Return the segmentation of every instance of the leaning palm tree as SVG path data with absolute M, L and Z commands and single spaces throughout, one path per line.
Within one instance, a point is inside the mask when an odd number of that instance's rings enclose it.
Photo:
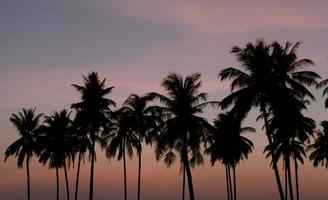
M 180 75 L 175 73 L 171 73 L 166 77 L 165 77 L 161 84 L 167 92 L 167 96 L 156 93 L 151 93 L 150 95 L 161 102 L 163 106 L 158 106 L 157 108 L 162 111 L 163 122 L 159 125 L 158 130 L 159 134 L 156 143 L 156 158 L 158 160 L 164 157 L 165 162 L 170 164 L 176 159 L 176 154 L 174 151 L 178 153 L 181 162 L 186 171 L 190 197 L 191 200 L 195 199 L 194 195 L 191 170 L 192 167 L 203 162 L 203 158 L 200 147 L 201 142 L 204 138 L 206 133 L 211 126 L 206 120 L 207 119 L 197 116 L 202 113 L 204 107 L 210 104 L 214 105 L 218 102 L 207 102 L 207 93 L 200 93 L 199 90 L 202 84 L 200 80 L 201 75 L 198 72 L 184 78 Z
M 131 94 L 126 100 L 123 104 L 122 110 L 129 113 L 129 114 L 132 119 L 129 125 L 131 130 L 130 131 L 134 132 L 137 136 L 139 141 L 138 158 L 138 185 L 137 200 L 140 200 L 141 188 L 141 167 L 142 159 L 141 155 L 142 151 L 142 142 L 145 141 L 147 145 L 152 139 L 151 131 L 155 129 L 156 125 L 157 118 L 154 114 L 153 107 L 149 106 L 149 102 L 153 100 L 150 95 L 140 96 L 135 94 Z
M 87 134 L 90 141 L 91 145 L 89 149 L 91 157 L 90 177 L 89 200 L 93 199 L 94 172 L 95 154 L 95 142 L 99 139 L 102 132 L 108 131 L 108 126 L 110 121 L 109 118 L 110 112 L 111 114 L 110 106 L 115 106 L 115 102 L 105 97 L 107 95 L 111 92 L 114 87 L 105 87 L 106 79 L 100 80 L 97 72 L 90 72 L 87 76 L 83 76 L 84 81 L 84 85 L 80 86 L 75 84 L 72 85 L 75 89 L 81 93 L 81 102 L 76 103 L 72 104 L 72 108 L 76 110 L 76 123 L 83 125 L 83 129 Z
M 328 168 L 328 121 L 322 121 L 320 125 L 322 126 L 322 130 L 320 130 L 316 131 L 317 135 L 317 138 L 316 138 L 314 143 L 310 145 L 309 144 L 309 149 L 313 151 L 312 152 L 310 155 L 310 159 L 313 161 L 313 165 L 316 167 L 320 165 L 325 167 Z
M 67 167 L 69 162 L 73 161 L 75 152 L 76 150 L 77 142 L 74 137 L 72 130 L 72 122 L 70 119 L 70 114 L 65 110 L 58 112 L 54 112 L 53 116 L 46 116 L 45 118 L 44 125 L 40 128 L 41 132 L 38 138 L 38 141 L 41 145 L 41 151 L 39 161 L 44 164 L 49 163 L 49 168 L 56 168 L 56 187 L 57 185 L 56 194 L 56 199 L 59 200 L 59 176 L 58 172 L 59 168 L 64 168 L 66 186 L 67 198 L 68 200 L 70 199 L 69 188 L 67 173 Z
M 140 145 L 138 137 L 135 133 L 130 127 L 130 124 L 133 123 L 134 118 L 132 117 L 130 113 L 123 109 L 120 109 L 114 113 L 114 117 L 112 130 L 108 137 L 111 139 L 111 140 L 106 150 L 106 154 L 108 158 L 115 157 L 118 151 L 117 159 L 120 160 L 123 158 L 124 174 L 124 199 L 127 200 L 127 184 L 126 163 L 126 152 L 130 158 L 132 158 L 134 149 L 137 149 L 137 151 L 140 151 Z
M 226 174 L 227 192 L 228 200 L 237 200 L 236 178 L 235 169 L 239 162 L 243 159 L 247 159 L 248 155 L 253 150 L 253 144 L 250 140 L 240 134 L 247 132 L 255 132 L 255 129 L 251 127 L 241 127 L 241 123 L 238 118 L 237 120 L 232 113 L 226 113 L 224 114 L 219 114 L 217 118 L 214 122 L 214 126 L 215 128 L 213 132 L 209 134 L 209 140 L 208 138 L 209 147 L 206 148 L 205 153 L 210 155 L 211 164 L 214 165 L 216 161 L 221 161 L 225 166 L 226 170 Z M 232 171 L 232 179 L 231 176 L 231 169 Z
M 314 96 L 307 90 L 306 86 L 316 85 L 316 80 L 321 77 L 314 72 L 308 71 L 299 71 L 300 67 L 314 64 L 310 59 L 298 59 L 296 53 L 297 49 L 301 43 L 296 43 L 293 47 L 289 41 L 283 48 L 277 41 L 268 46 L 263 40 L 257 40 L 255 44 L 249 43 L 243 48 L 237 46 L 232 48 L 231 53 L 235 54 L 243 69 L 229 68 L 223 69 L 219 74 L 220 80 L 232 79 L 231 86 L 231 94 L 221 101 L 221 108 L 225 109 L 231 105 L 234 105 L 232 111 L 236 110 L 239 111 L 238 118 L 244 118 L 252 107 L 260 107 L 260 111 L 263 119 L 269 145 L 272 145 L 272 140 L 273 134 L 268 122 L 269 112 L 271 105 L 271 99 L 277 99 L 277 93 L 272 93 L 272 91 L 278 91 L 278 87 L 287 87 L 300 99 L 307 97 L 314 99 Z M 281 200 L 285 200 L 277 163 L 273 162 L 272 166 L 274 170 L 280 197 Z M 275 153 L 271 152 L 272 159 L 272 161 Z
M 27 184 L 27 199 L 29 200 L 31 199 L 30 194 L 30 173 L 29 166 L 30 160 L 34 152 L 38 152 L 38 147 L 35 141 L 36 137 L 39 127 L 39 122 L 42 114 L 36 114 L 35 109 L 27 109 L 23 108 L 23 110 L 17 114 L 12 114 L 10 120 L 17 130 L 21 137 L 8 147 L 5 152 L 5 161 L 11 156 L 17 157 L 17 162 L 18 168 L 22 168 L 24 160 L 26 162 Z

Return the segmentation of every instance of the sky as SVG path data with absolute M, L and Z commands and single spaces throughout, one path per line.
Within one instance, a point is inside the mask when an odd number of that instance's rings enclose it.
M 203 85 L 202 91 L 209 93 L 209 100 L 220 100 L 229 93 L 229 82 L 220 82 L 217 77 L 218 72 L 225 67 L 240 67 L 235 57 L 229 53 L 232 46 L 242 46 L 263 37 L 268 43 L 276 40 L 283 44 L 288 40 L 292 42 L 302 42 L 298 52 L 299 58 L 311 58 L 316 64 L 308 69 L 319 72 L 323 78 L 328 76 L 327 66 L 328 62 L 327 18 L 328 2 L 323 0 L 308 1 L 304 0 L 274 1 L 256 0 L 252 1 L 188 0 L 135 0 L 131 1 L 123 0 L 31 0 L 27 1 L 11 0 L 0 0 L 0 166 L 0 199 L 5 200 L 24 199 L 26 195 L 26 181 L 25 170 L 17 170 L 15 159 L 10 159 L 4 163 L 3 151 L 19 136 L 9 121 L 10 115 L 19 111 L 24 107 L 36 107 L 38 112 L 50 114 L 54 111 L 65 108 L 69 109 L 71 104 L 79 100 L 79 95 L 70 84 L 82 84 L 82 76 L 92 71 L 99 72 L 100 78 L 106 78 L 106 84 L 116 87 L 109 97 L 120 105 L 130 93 L 142 94 L 152 91 L 162 92 L 160 81 L 170 72 L 178 72 L 185 76 L 195 72 L 201 72 Z M 258 132 L 246 135 L 255 143 L 254 153 L 237 168 L 238 182 L 238 195 L 241 200 L 273 200 L 278 198 L 273 172 L 270 168 L 270 160 L 266 160 L 263 151 L 266 141 L 261 128 L 261 122 L 255 122 L 257 110 L 253 110 L 244 125 L 254 126 Z M 181 177 L 178 164 L 168 169 L 162 162 L 156 162 L 151 148 L 145 146 L 142 183 L 142 195 L 145 200 L 160 199 L 179 199 L 181 195 Z M 122 164 L 114 160 L 108 161 L 98 149 L 99 160 L 96 164 L 95 179 L 95 199 L 123 199 L 123 179 Z M 210 166 L 207 158 L 205 164 L 196 168 L 193 172 L 195 193 L 198 200 L 225 199 L 224 170 L 221 165 Z M 307 161 L 300 169 L 300 186 L 302 199 L 327 200 L 328 169 L 323 168 L 314 168 Z M 31 168 L 32 200 L 55 199 L 55 172 L 39 164 L 34 157 Z M 327 117 L 320 91 L 314 91 L 317 99 L 305 114 L 314 118 L 319 122 Z M 128 162 L 128 175 L 129 199 L 136 197 L 137 170 L 137 158 Z M 80 195 L 81 199 L 86 199 L 88 193 L 89 165 L 87 161 L 82 169 Z M 72 165 L 69 171 L 71 193 L 73 193 L 75 170 Z M 220 110 L 207 109 L 205 115 L 211 121 Z M 61 172 L 61 196 L 65 199 L 64 178 Z

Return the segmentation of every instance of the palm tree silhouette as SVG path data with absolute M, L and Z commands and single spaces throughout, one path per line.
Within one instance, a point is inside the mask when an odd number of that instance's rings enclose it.
M 115 157 L 118 151 L 117 159 L 120 160 L 123 158 L 124 172 L 124 199 L 127 200 L 127 185 L 126 162 L 126 152 L 130 158 L 132 158 L 134 149 L 140 152 L 140 145 L 138 135 L 131 129 L 130 124 L 133 123 L 134 118 L 130 115 L 132 114 L 122 108 L 113 114 L 114 117 L 113 120 L 113 129 L 108 137 L 112 139 L 111 140 L 106 150 L 106 154 L 108 158 Z
M 301 99 L 307 97 L 314 99 L 314 96 L 309 92 L 305 86 L 316 84 L 316 79 L 320 78 L 319 74 L 309 71 L 297 71 L 302 66 L 314 64 L 310 59 L 302 59 L 298 60 L 296 53 L 297 49 L 301 43 L 297 43 L 293 46 L 289 41 L 283 48 L 277 41 L 268 46 L 263 40 L 257 40 L 254 44 L 250 43 L 246 44 L 245 48 L 233 47 L 231 53 L 235 54 L 244 71 L 233 68 L 227 68 L 222 70 L 219 74 L 220 80 L 232 79 L 231 86 L 232 93 L 222 100 L 220 104 L 221 108 L 225 109 L 230 105 L 234 104 L 232 111 L 239 111 L 239 118 L 244 118 L 252 107 L 259 106 L 262 118 L 263 118 L 269 145 L 272 145 L 272 140 L 273 134 L 268 122 L 269 111 L 272 99 L 277 99 L 279 94 L 272 91 L 279 91 L 279 87 L 284 86 L 288 87 L 293 93 Z M 273 161 L 272 166 L 274 170 L 280 197 L 281 200 L 285 199 L 277 165 L 277 163 Z M 274 160 L 274 152 L 271 152 L 272 160 Z
M 152 140 L 152 135 L 150 135 L 151 131 L 155 129 L 156 125 L 156 121 L 158 121 L 155 116 L 153 107 L 147 104 L 154 99 L 147 95 L 143 96 L 139 96 L 135 94 L 131 94 L 123 104 L 122 110 L 129 113 L 130 117 L 132 117 L 131 122 L 127 125 L 129 125 L 131 129 L 130 131 L 134 132 L 138 137 L 139 142 L 138 159 L 138 183 L 137 200 L 140 200 L 141 186 L 141 167 L 142 159 L 141 155 L 142 151 L 142 142 L 145 141 L 148 145 Z
M 202 113 L 204 107 L 210 104 L 214 105 L 218 102 L 207 102 L 207 93 L 200 93 L 199 90 L 202 84 L 200 80 L 201 75 L 198 72 L 184 78 L 180 75 L 175 73 L 170 73 L 162 82 L 161 84 L 167 92 L 168 96 L 156 93 L 149 93 L 152 97 L 159 100 L 164 105 L 156 107 L 162 110 L 163 123 L 159 125 L 158 130 L 160 134 L 157 139 L 156 150 L 156 158 L 158 160 L 164 157 L 164 161 L 170 166 L 174 161 L 176 157 L 174 151 L 178 152 L 181 161 L 186 171 L 190 197 L 191 200 L 195 200 L 190 165 L 193 167 L 203 162 L 203 157 L 201 153 L 200 144 L 206 133 L 211 125 L 203 118 L 197 115 Z M 189 158 L 189 154 L 191 154 L 191 158 Z
M 84 85 L 80 86 L 75 84 L 72 85 L 75 89 L 81 93 L 81 102 L 75 103 L 70 106 L 77 111 L 76 116 L 76 122 L 83 125 L 86 131 L 91 142 L 91 146 L 89 150 L 91 155 L 90 181 L 89 196 L 89 200 L 93 199 L 94 166 L 95 158 L 95 144 L 96 140 L 100 138 L 100 133 L 108 131 L 108 127 L 110 123 L 109 116 L 111 112 L 110 106 L 115 106 L 115 102 L 112 100 L 104 97 L 111 92 L 114 87 L 110 87 L 106 88 L 105 83 L 106 79 L 99 81 L 98 73 L 94 72 L 90 72 L 87 76 L 83 76 L 84 81 Z
M 313 165 L 316 167 L 320 165 L 325 167 L 328 168 L 328 121 L 323 121 L 319 124 L 322 126 L 322 130 L 316 130 L 317 136 L 313 144 L 309 145 L 309 150 L 313 150 L 312 151 L 309 157 L 313 162 Z
M 286 179 L 288 183 L 285 187 L 289 186 L 290 194 L 290 198 L 293 199 L 293 194 L 290 165 L 292 158 L 294 161 L 296 193 L 296 199 L 299 200 L 298 162 L 303 163 L 303 155 L 305 158 L 304 142 L 309 140 L 315 128 L 315 123 L 313 119 L 304 116 L 302 111 L 306 111 L 308 103 L 315 98 L 306 88 L 306 86 L 316 85 L 320 76 L 314 72 L 310 71 L 295 71 L 298 66 L 313 64 L 312 60 L 306 59 L 297 60 L 296 51 L 300 44 L 299 42 L 294 45 L 288 42 L 283 48 L 278 42 L 272 42 L 272 57 L 274 66 L 276 71 L 274 75 L 276 81 L 275 86 L 271 91 L 270 100 L 271 112 L 272 118 L 270 123 L 273 134 L 273 150 L 276 154 L 276 163 L 281 155 L 284 157 L 285 175 L 287 175 Z M 287 189 L 285 195 L 287 198 Z
M 247 159 L 248 155 L 252 151 L 253 147 L 253 143 L 248 139 L 241 135 L 246 132 L 255 132 L 255 129 L 251 127 L 241 127 L 241 122 L 233 116 L 235 115 L 231 113 L 227 113 L 223 114 L 219 114 L 214 123 L 215 130 L 209 135 L 208 142 L 210 146 L 206 148 L 205 153 L 210 155 L 210 158 L 212 166 L 219 160 L 225 165 L 226 171 L 227 192 L 228 200 L 237 200 L 236 178 L 235 169 L 239 162 L 245 158 Z M 231 169 L 232 173 L 233 180 L 231 180 Z
M 59 176 L 58 172 L 59 168 L 64 167 L 67 197 L 68 200 L 70 199 L 69 188 L 67 173 L 67 169 L 69 162 L 73 161 L 76 148 L 77 141 L 74 140 L 72 125 L 72 121 L 70 119 L 70 114 L 65 109 L 58 112 L 54 112 L 54 114 L 50 116 L 45 117 L 44 125 L 40 128 L 41 132 L 38 142 L 42 145 L 42 150 L 40 154 L 39 161 L 44 164 L 49 163 L 49 168 L 55 168 L 56 170 L 57 199 L 59 199 Z
M 17 114 L 12 113 L 10 120 L 17 130 L 21 137 L 13 143 L 6 149 L 5 154 L 5 161 L 11 156 L 17 157 L 17 162 L 18 168 L 22 168 L 24 160 L 26 162 L 27 184 L 27 199 L 29 200 L 31 199 L 30 190 L 30 173 L 29 166 L 30 160 L 33 154 L 34 153 L 38 153 L 39 149 L 37 144 L 35 140 L 38 132 L 40 119 L 43 114 L 36 114 L 35 111 L 37 109 L 29 109 L 23 108 L 22 112 L 18 112 Z

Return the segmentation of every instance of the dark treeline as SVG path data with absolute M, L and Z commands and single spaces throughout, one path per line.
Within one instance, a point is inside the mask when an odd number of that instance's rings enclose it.
M 83 77 L 83 85 L 71 85 L 80 95 L 80 102 L 73 103 L 70 111 L 64 109 L 47 116 L 37 113 L 35 108 L 25 108 L 20 112 L 11 116 L 10 120 L 20 134 L 20 138 L 10 145 L 5 152 L 5 160 L 11 156 L 16 157 L 19 169 L 25 164 L 27 176 L 27 199 L 31 200 L 30 189 L 30 175 L 29 164 L 33 155 L 43 164 L 55 170 L 57 187 L 56 196 L 59 200 L 59 180 L 58 171 L 64 168 L 67 198 L 71 198 L 67 174 L 67 169 L 71 163 L 76 162 L 76 175 L 73 197 L 78 200 L 80 169 L 86 156 L 90 163 L 89 200 L 93 200 L 94 170 L 96 159 L 95 145 L 100 145 L 108 158 L 122 160 L 124 169 L 124 200 L 128 199 L 126 159 L 138 155 L 138 178 L 137 200 L 142 198 L 142 144 L 152 145 L 156 159 L 161 160 L 169 167 L 176 161 L 180 163 L 182 178 L 182 199 L 185 200 L 185 186 L 187 186 L 191 200 L 195 200 L 192 172 L 193 168 L 204 162 L 204 156 L 208 155 L 213 166 L 218 160 L 225 166 L 227 199 L 236 200 L 238 196 L 236 170 L 241 161 L 246 159 L 253 149 L 253 143 L 242 134 L 249 132 L 256 132 L 254 128 L 242 125 L 251 108 L 259 108 L 258 119 L 262 124 L 268 143 L 264 151 L 271 165 L 278 189 L 280 200 L 300 200 L 299 175 L 299 165 L 304 163 L 308 153 L 315 166 L 321 165 L 328 167 L 328 121 L 320 122 L 322 128 L 317 129 L 315 121 L 307 116 L 304 112 L 315 98 L 310 91 L 311 87 L 316 89 L 327 86 L 328 80 L 321 80 L 320 75 L 313 71 L 303 70 L 308 66 L 314 64 L 312 60 L 298 58 L 296 52 L 300 43 L 293 44 L 289 42 L 283 45 L 277 42 L 267 43 L 263 40 L 258 40 L 253 43 L 248 43 L 243 47 L 234 47 L 230 50 L 240 64 L 240 68 L 227 68 L 220 71 L 218 77 L 221 81 L 231 80 L 231 91 L 229 95 L 217 101 L 207 101 L 207 93 L 199 91 L 202 87 L 201 74 L 197 73 L 184 77 L 176 73 L 170 73 L 162 80 L 161 85 L 165 90 L 164 94 L 150 92 L 142 96 L 131 94 L 125 101 L 121 107 L 117 107 L 115 102 L 108 97 L 114 87 L 108 86 L 106 80 L 99 77 L 98 73 L 92 72 Z M 212 124 L 201 114 L 208 105 L 217 110 L 218 115 Z M 324 96 L 328 91 L 328 86 L 323 91 Z M 327 99 L 324 107 L 328 107 Z M 282 169 L 277 168 L 281 165 Z

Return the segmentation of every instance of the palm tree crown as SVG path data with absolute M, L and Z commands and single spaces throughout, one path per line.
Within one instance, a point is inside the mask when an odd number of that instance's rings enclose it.
M 43 114 L 36 114 L 35 109 L 27 109 L 23 108 L 23 110 L 17 114 L 12 114 L 10 120 L 17 130 L 21 137 L 8 147 L 5 153 L 5 161 L 11 156 L 19 157 L 17 159 L 17 164 L 19 168 L 23 168 L 23 163 L 25 159 L 29 159 L 38 148 L 37 144 L 35 140 L 38 132 L 40 119 Z

